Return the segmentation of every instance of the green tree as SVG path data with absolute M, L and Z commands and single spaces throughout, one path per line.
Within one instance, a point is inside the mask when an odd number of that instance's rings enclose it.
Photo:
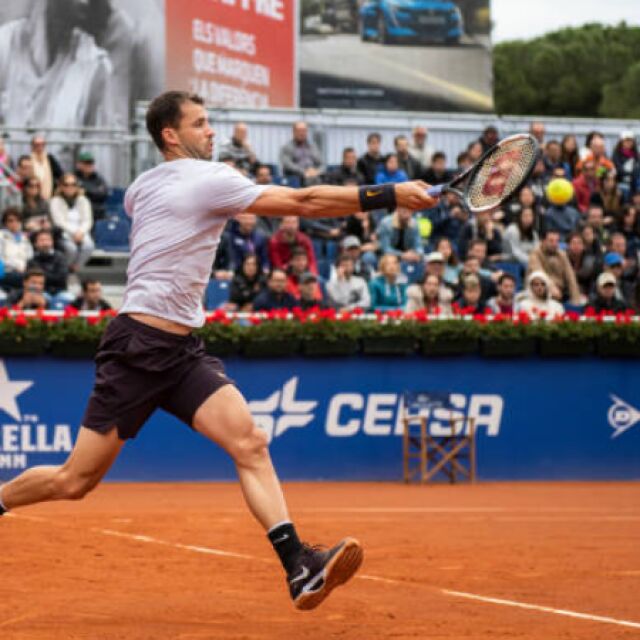
M 494 75 L 496 111 L 501 114 L 600 117 L 638 117 L 640 105 L 640 29 L 622 23 L 615 27 L 591 24 L 578 28 L 568 28 L 528 41 L 512 41 L 499 44 L 494 49 Z

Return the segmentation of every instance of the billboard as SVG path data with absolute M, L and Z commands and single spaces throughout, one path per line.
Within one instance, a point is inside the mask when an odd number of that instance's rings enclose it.
M 493 111 L 489 0 L 301 0 L 299 55 L 300 61 L 300 106 L 315 108 L 488 112 Z
M 295 107 L 297 102 L 295 47 L 295 2 L 279 0 L 166 0 L 166 87 L 188 90 L 200 94 L 211 106 L 244 108 Z
M 448 418 L 452 415 L 476 419 L 479 478 L 486 480 L 542 479 L 640 479 L 640 398 L 637 361 L 605 361 L 594 358 L 549 361 L 540 359 L 517 361 L 474 358 L 430 360 L 415 357 L 374 360 L 365 358 L 252 360 L 228 359 L 227 370 L 249 402 L 255 422 L 267 435 L 280 477 L 291 480 L 401 480 L 402 472 L 403 391 L 426 392 L 441 399 L 440 407 L 431 407 L 427 427 L 433 436 L 449 434 Z M 73 360 L 0 358 L 0 482 L 10 479 L 29 466 L 62 463 L 70 452 L 93 382 L 94 366 L 90 360 Z M 108 477 L 113 480 L 207 480 L 234 479 L 236 470 L 226 454 L 161 410 L 156 412 L 135 440 L 126 445 Z M 469 421 L 458 421 L 459 429 L 468 428 Z

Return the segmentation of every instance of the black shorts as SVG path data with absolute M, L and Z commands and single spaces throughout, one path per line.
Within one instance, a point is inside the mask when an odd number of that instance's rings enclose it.
M 125 315 L 118 315 L 108 326 L 95 355 L 96 373 L 95 383 L 81 425 L 98 432 L 106 434 L 115 424 L 120 439 L 134 438 L 146 421 L 157 408 L 161 408 L 180 419 L 191 427 L 194 414 L 206 399 L 224 385 L 232 383 L 226 376 L 221 361 L 207 354 L 202 339 L 193 335 L 181 336 L 146 325 Z

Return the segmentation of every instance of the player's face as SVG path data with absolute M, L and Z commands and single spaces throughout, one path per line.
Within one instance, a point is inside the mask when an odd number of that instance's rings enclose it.
M 210 125 L 207 112 L 203 106 L 192 102 L 185 102 L 181 107 L 182 117 L 179 126 L 175 131 L 178 141 L 178 145 L 187 157 L 196 159 L 207 160 L 211 160 L 213 153 L 213 143 L 215 134 Z

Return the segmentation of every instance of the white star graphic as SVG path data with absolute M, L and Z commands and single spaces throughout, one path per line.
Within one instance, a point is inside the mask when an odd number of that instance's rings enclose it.
M 17 396 L 22 393 L 33 385 L 33 381 L 10 381 L 7 372 L 4 361 L 0 359 L 0 410 L 4 411 L 12 418 L 18 422 L 21 418 L 21 413 L 16 401 Z

